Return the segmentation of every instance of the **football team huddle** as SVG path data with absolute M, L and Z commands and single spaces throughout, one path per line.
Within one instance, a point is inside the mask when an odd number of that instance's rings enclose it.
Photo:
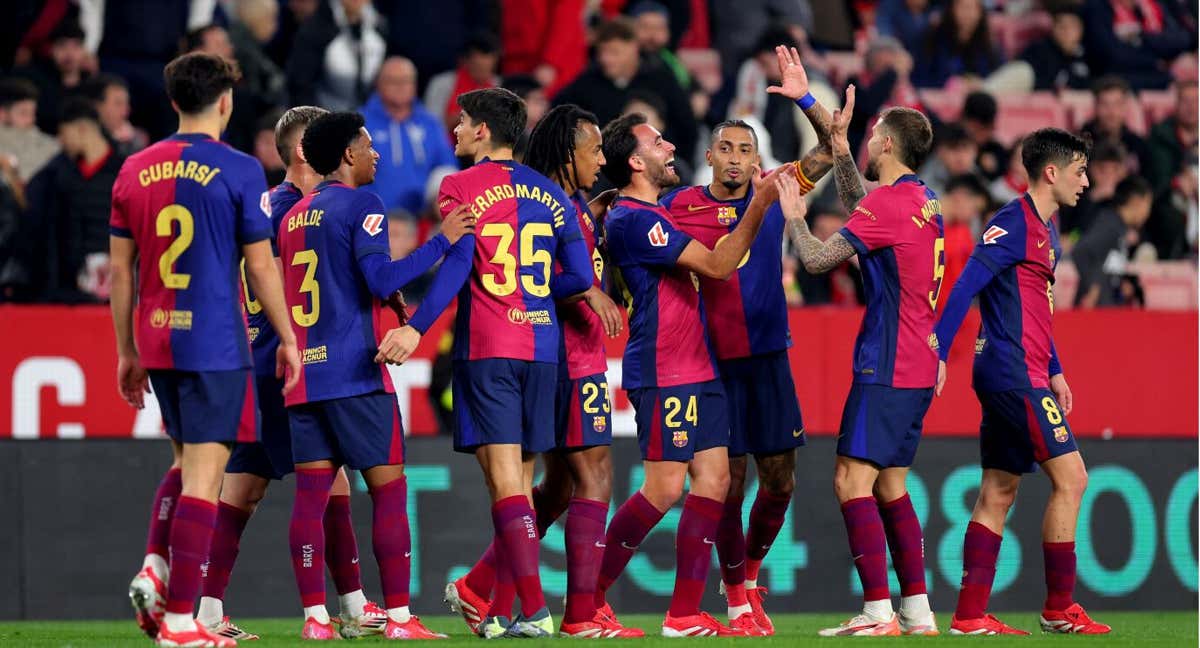
M 128 588 L 139 626 L 161 646 L 228 646 L 256 637 L 229 620 L 222 603 L 246 523 L 272 481 L 296 474 L 288 542 L 308 640 L 380 634 L 389 639 L 440 639 L 410 611 L 410 538 L 403 424 L 387 365 L 404 363 L 456 297 L 452 382 L 455 450 L 476 456 L 492 506 L 493 540 L 468 573 L 445 586 L 445 599 L 479 637 L 644 637 L 644 631 L 621 624 L 607 594 L 650 532 L 683 497 L 675 540 L 676 580 L 660 632 L 667 637 L 774 635 L 758 572 L 785 519 L 805 431 L 787 354 L 792 341 L 781 273 L 785 236 L 810 274 L 858 263 L 868 304 L 853 348 L 853 382 L 841 417 L 833 484 L 864 596 L 862 612 L 821 635 L 934 635 L 940 632 L 926 594 L 923 533 L 905 486 L 928 407 L 946 382 L 946 354 L 974 298 L 982 312 L 972 381 L 983 410 L 980 432 L 982 482 L 964 543 L 962 584 L 950 634 L 1027 634 L 986 613 L 1005 519 L 1022 476 L 1041 466 L 1052 485 L 1042 530 L 1047 593 L 1039 623 L 1044 632 L 1107 633 L 1074 600 L 1076 522 L 1088 475 L 1067 421 L 1073 402 L 1051 335 L 1054 269 L 1061 250 L 1053 216 L 1087 189 L 1088 144 L 1063 130 L 1041 129 L 1026 137 L 1021 153 L 1031 187 L 991 219 L 939 317 L 935 315 L 945 263 L 939 199 L 914 173 L 932 148 L 931 122 L 917 109 L 890 107 L 874 118 L 863 175 L 847 144 L 855 87 L 832 114 L 809 94 L 807 76 L 796 49 L 779 48 L 780 84 L 767 90 L 794 99 L 820 140 L 801 160 L 763 171 L 756 132 L 746 121 L 726 121 L 714 127 L 705 156 L 714 177 L 709 185 L 678 187 L 673 145 L 636 112 L 604 124 L 575 104 L 556 107 L 534 126 L 522 162 L 512 152 L 527 123 L 523 100 L 493 87 L 460 94 L 454 153 L 474 164 L 443 179 L 436 204 L 442 216 L 440 233 L 402 259 L 392 260 L 384 204 L 370 189 L 378 158 L 361 114 L 301 106 L 286 111 L 274 130 L 287 178 L 268 192 L 259 162 L 221 143 L 239 70 L 225 59 L 198 53 L 178 57 L 163 72 L 179 131 L 126 160 L 113 188 L 111 224 L 112 302 L 120 393 L 137 408 L 153 388 L 175 456 L 155 495 L 143 566 Z M 610 517 L 612 420 L 605 342 L 625 327 L 629 328 L 620 381 L 635 411 L 644 482 Z M 382 582 L 382 606 L 363 594 L 346 468 L 360 470 L 372 500 L 372 543 Z M 561 624 L 553 623 L 539 577 L 539 539 L 565 513 L 567 593 Z M 849 221 L 824 242 L 806 224 L 806 193 L 831 170 Z M 729 615 L 726 624 L 699 609 L 715 545 Z M 429 292 L 410 315 L 401 291 L 437 265 Z M 742 516 L 749 456 L 753 456 L 759 486 L 745 527 Z M 338 593 L 338 616 L 326 607 L 326 568 Z M 900 587 L 900 607 L 892 608 L 887 551 Z M 601 174 L 617 189 L 590 195 Z M 386 331 L 383 310 L 394 310 L 400 326 Z M 532 484 L 538 454 L 546 467 L 541 484 Z

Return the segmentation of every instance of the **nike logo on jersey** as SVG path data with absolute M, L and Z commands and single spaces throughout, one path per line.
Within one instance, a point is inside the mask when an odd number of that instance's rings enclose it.
M 652 228 L 648 231 L 647 236 L 652 247 L 664 247 L 668 244 L 669 234 L 664 230 L 661 222 L 656 222 Z
M 1037 247 L 1040 249 L 1044 247 L 1046 245 L 1047 241 L 1045 240 L 1041 240 L 1037 243 Z
M 792 436 L 795 438 L 799 438 L 804 432 L 803 428 L 795 430 L 792 431 Z
M 996 225 L 993 225 L 984 232 L 982 238 L 984 245 L 993 244 L 1000 238 L 1008 234 L 1008 231 Z
M 351 560 L 352 564 L 356 564 L 359 562 L 359 558 L 357 556 Z
M 706 537 L 705 536 L 702 540 L 705 544 L 714 545 L 716 541 L 711 540 Z
M 598 548 L 602 548 L 600 549 L 606 548 L 606 544 L 596 541 L 595 543 L 595 547 Z
M 687 208 L 689 212 L 699 211 L 705 209 L 713 207 L 713 205 L 694 205 L 688 204 Z
M 404 553 L 404 558 L 409 558 L 411 555 L 411 551 Z

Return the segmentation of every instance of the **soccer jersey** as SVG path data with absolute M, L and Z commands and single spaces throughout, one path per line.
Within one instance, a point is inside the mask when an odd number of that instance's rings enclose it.
M 777 202 L 766 211 L 759 234 L 731 277 L 725 280 L 699 276 L 708 330 L 717 357 L 722 360 L 752 356 L 783 350 L 791 346 L 786 300 L 782 282 L 782 238 L 785 219 Z M 692 186 L 672 192 L 661 200 L 681 230 L 711 249 L 734 230 L 753 197 L 752 186 L 742 199 L 722 201 L 714 197 L 707 186 Z
M 284 285 L 289 315 L 301 355 L 302 368 L 298 384 L 286 397 L 287 406 L 382 391 L 395 391 L 386 367 L 373 361 L 384 332 L 381 301 L 371 294 L 361 263 L 370 254 L 389 254 L 387 228 L 381 200 L 366 189 L 354 189 L 340 182 L 323 182 L 289 210 L 279 224 L 278 245 L 284 271 Z
M 245 292 L 245 305 L 247 316 L 247 322 L 255 372 L 256 376 L 275 376 L 275 358 L 279 342 L 278 335 L 271 326 L 261 305 L 257 300 L 246 278 L 243 265 L 242 279 Z M 269 198 L 271 214 L 272 246 L 274 254 L 278 257 L 278 246 L 275 237 L 279 224 L 288 211 L 303 197 L 301 191 L 292 183 L 285 181 L 270 191 Z
M 263 169 L 256 160 L 203 134 L 175 134 L 126 159 L 112 189 L 111 235 L 134 239 L 138 253 L 138 299 L 134 319 L 134 333 L 142 364 L 148 369 L 175 369 L 191 371 L 218 371 L 250 368 L 251 358 L 240 294 L 239 268 L 241 246 L 270 238 L 270 208 Z
M 855 383 L 885 385 L 900 388 L 925 388 L 933 386 L 936 380 L 938 358 L 935 350 L 934 313 L 944 269 L 943 223 L 937 196 L 914 175 L 904 175 L 891 185 L 881 186 L 862 199 L 840 233 L 858 252 L 867 304 L 862 323 L 854 347 L 853 373 Z
M 618 267 L 631 308 L 629 340 L 624 353 L 622 385 L 627 390 L 649 387 L 665 387 L 709 381 L 716 377 L 717 372 L 705 329 L 703 310 L 696 280 L 690 271 L 677 265 L 678 258 L 692 238 L 680 230 L 665 207 L 621 195 L 612 204 L 606 218 L 607 243 L 612 261 Z
M 470 168 L 444 178 L 437 202 L 443 217 L 460 205 L 468 205 L 477 220 L 474 234 L 462 238 L 450 251 L 428 294 L 410 322 L 418 331 L 425 332 L 458 291 L 453 357 L 457 360 L 506 359 L 558 364 L 561 335 L 554 300 L 584 291 L 591 284 L 590 264 L 571 201 L 559 186 L 530 168 L 510 160 L 484 159 Z M 563 263 L 564 272 L 551 275 L 555 259 Z
M 562 362 L 566 371 L 566 377 L 572 380 L 606 372 L 607 366 L 607 357 L 604 344 L 605 333 L 601 319 L 583 300 L 558 306 L 558 314 L 562 332 L 564 357 Z M 578 218 L 581 231 L 593 269 L 593 286 L 602 287 L 604 272 L 604 259 L 597 246 L 601 235 L 601 226 L 591 212 L 581 192 L 576 192 L 571 199 Z M 556 264 L 556 270 L 561 271 L 561 264 Z
M 995 275 L 980 294 L 981 328 L 977 342 L 973 376 L 975 388 L 980 391 L 994 392 L 1014 389 L 1047 388 L 1049 384 L 1048 368 L 1052 351 L 1052 327 L 1054 270 L 1062 252 L 1056 227 L 1039 216 L 1029 195 L 1025 194 L 1002 207 L 988 224 L 972 255 Z

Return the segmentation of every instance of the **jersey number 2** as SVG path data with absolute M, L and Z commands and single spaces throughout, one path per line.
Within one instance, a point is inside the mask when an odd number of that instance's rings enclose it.
M 535 275 L 522 275 L 519 280 L 526 292 L 535 297 L 545 297 L 550 295 L 549 282 L 551 266 L 553 259 L 549 250 L 535 249 L 534 242 L 537 237 L 553 237 L 553 229 L 549 223 L 530 223 L 520 229 L 519 262 L 522 267 L 539 266 L 534 271 Z M 517 286 L 517 271 L 518 259 L 513 255 L 512 244 L 516 234 L 509 223 L 489 223 L 482 227 L 479 236 L 498 239 L 495 252 L 489 262 L 501 266 L 502 273 L 486 273 L 481 275 L 481 281 L 485 289 L 494 295 L 502 297 L 515 293 Z
M 181 255 L 188 249 L 194 238 L 194 219 L 190 211 L 182 205 L 172 204 L 160 209 L 155 220 L 156 235 L 160 237 L 171 237 L 174 233 L 172 225 L 177 221 L 179 233 L 159 258 L 158 267 L 161 280 L 165 288 L 177 290 L 187 289 L 190 283 L 190 274 L 174 272 L 174 265 Z

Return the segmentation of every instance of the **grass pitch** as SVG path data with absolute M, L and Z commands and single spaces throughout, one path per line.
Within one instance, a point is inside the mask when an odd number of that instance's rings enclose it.
M 1197 612 L 1096 612 L 1096 618 L 1113 626 L 1113 634 L 1101 637 L 1046 635 L 1037 630 L 1037 612 L 1018 613 L 1010 612 L 999 615 L 1007 623 L 1035 633 L 1028 637 L 903 637 L 887 640 L 817 637 L 818 629 L 838 624 L 847 615 L 827 614 L 773 614 L 777 635 L 766 638 L 667 640 L 657 634 L 661 621 L 660 615 L 621 615 L 623 623 L 645 629 L 649 636 L 640 640 L 616 640 L 619 645 L 679 647 L 681 643 L 695 643 L 708 646 L 737 645 L 791 646 L 810 645 L 833 646 L 840 643 L 899 641 L 911 644 L 930 642 L 980 644 L 988 648 L 1018 646 L 1038 648 L 1067 645 L 1091 648 L 1118 646 L 1197 646 L 1198 636 Z M 144 648 L 153 644 L 135 627 L 132 617 L 124 621 L 37 621 L 0 623 L 0 646 L 39 648 L 62 648 L 91 646 Z M 262 635 L 262 640 L 241 643 L 252 648 L 311 645 L 298 639 L 301 623 L 298 619 L 248 619 L 235 619 L 245 630 Z M 421 617 L 430 628 L 450 634 L 452 639 L 436 644 L 443 647 L 477 645 L 483 641 L 469 634 L 464 623 L 456 616 Z M 378 637 L 357 640 L 358 644 L 381 644 L 385 641 Z M 943 633 L 949 625 L 950 613 L 943 613 L 939 618 Z M 550 640 L 527 640 L 523 643 L 544 643 Z

